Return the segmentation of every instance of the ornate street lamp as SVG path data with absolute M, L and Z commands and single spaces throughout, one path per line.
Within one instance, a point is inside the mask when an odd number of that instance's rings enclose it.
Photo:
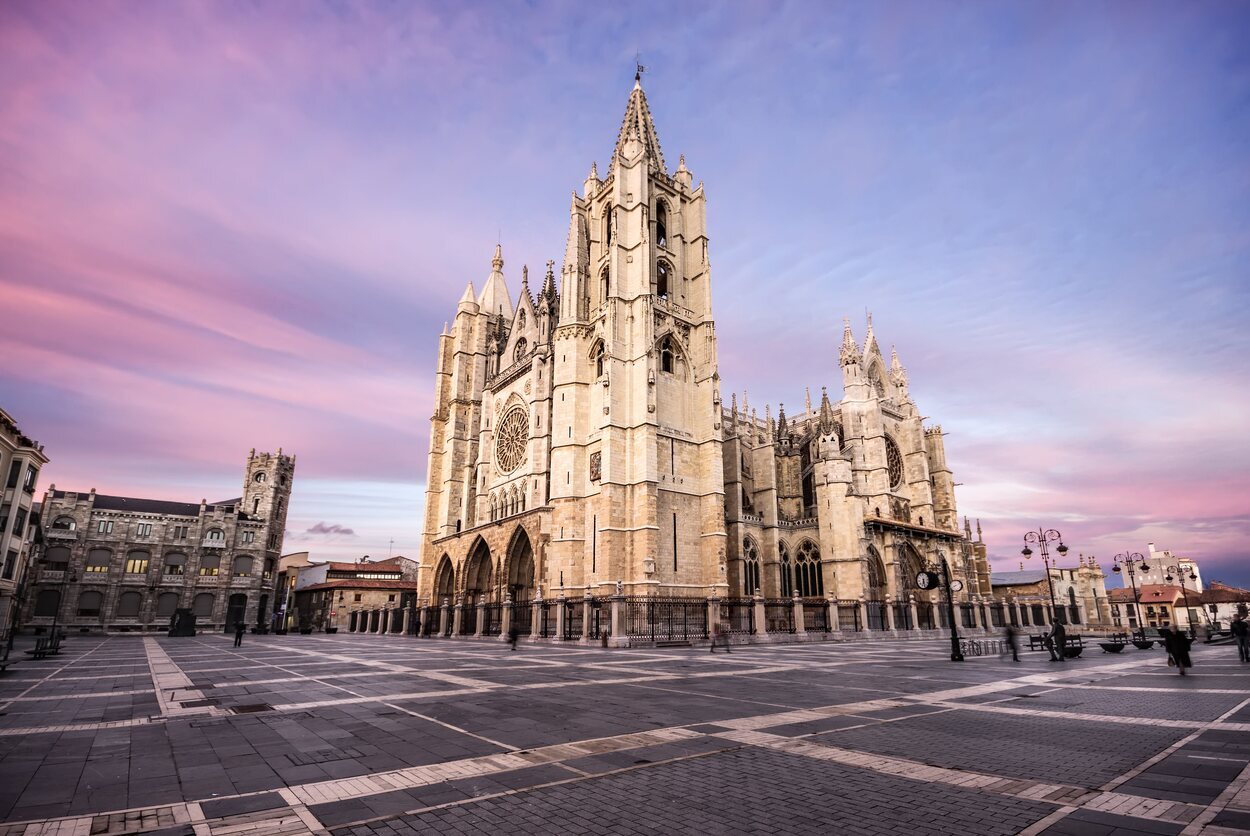
M 1178 565 L 1158 566 L 1158 571 L 1163 571 L 1167 573 L 1164 579 L 1167 583 L 1171 583 L 1175 580 L 1179 579 L 1182 591 L 1182 595 L 1190 637 L 1193 638 L 1196 634 L 1190 610 L 1188 605 L 1185 568 Z M 1190 569 L 1188 577 L 1191 581 L 1197 581 L 1197 575 Z M 1146 568 L 1145 572 L 1150 571 Z
M 1052 622 L 1060 619 L 1054 592 L 1052 579 L 1050 573 L 1051 566 L 1048 546 L 1048 542 L 1059 541 L 1057 550 L 1060 559 L 1065 556 L 1069 549 L 1063 544 L 1061 533 L 1054 529 L 1044 529 L 1040 528 L 1036 531 L 1031 531 L 1025 534 L 1023 538 L 1026 544 L 1021 553 L 1028 560 L 1034 553 L 1029 547 L 1030 543 L 1038 545 L 1040 550 L 1040 555 L 1046 570 L 1046 576 L 1052 610 Z M 1062 617 L 1062 623 L 1067 623 L 1066 617 Z
M 1141 564 L 1141 573 L 1146 574 L 1149 570 L 1146 557 L 1139 553 L 1133 552 L 1128 552 L 1115 555 L 1113 571 L 1118 574 L 1123 571 L 1127 573 L 1133 592 L 1136 615 L 1141 639 L 1145 639 L 1145 631 L 1139 593 L 1136 581 L 1136 565 Z
M 941 581 L 946 594 L 946 609 L 951 632 L 950 638 L 951 648 L 951 661 L 958 662 L 964 662 L 964 657 L 961 650 L 954 604 L 954 594 L 959 588 L 955 588 L 951 579 L 949 567 L 944 553 L 939 550 L 937 554 L 941 569 Z

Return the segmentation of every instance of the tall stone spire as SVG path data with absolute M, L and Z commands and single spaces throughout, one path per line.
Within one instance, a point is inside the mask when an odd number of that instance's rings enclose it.
M 811 398 L 810 387 L 805 387 L 805 413 L 809 415 L 812 411 L 812 403 Z
M 823 432 L 827 434 L 833 430 L 835 424 L 834 419 L 832 406 L 827 393 L 827 388 L 822 386 L 822 395 L 820 407 L 820 424 Z
M 492 260 L 492 270 L 488 277 L 483 290 L 478 299 L 478 303 L 487 314 L 500 314 L 506 319 L 511 319 L 513 312 L 513 308 L 503 275 L 502 270 L 504 263 L 501 250 L 501 245 L 497 244 Z
M 867 356 L 874 351 L 880 352 L 874 333 L 872 316 L 871 312 L 867 312 L 867 328 L 863 351 L 863 355 Z
M 892 345 L 891 355 L 890 372 L 890 379 L 896 386 L 903 387 L 907 386 L 908 380 L 905 368 L 900 363 L 896 349 Z
M 844 317 L 844 332 L 843 339 L 840 351 L 840 361 L 843 366 L 858 364 L 861 362 L 862 356 L 852 332 L 849 317 Z
M 648 155 L 659 170 L 666 171 L 658 137 L 644 92 L 641 85 L 640 75 L 636 75 L 635 84 L 631 92 L 609 168 L 609 175 L 614 170 L 617 159 L 623 152 L 631 137 L 641 144 L 643 151 Z

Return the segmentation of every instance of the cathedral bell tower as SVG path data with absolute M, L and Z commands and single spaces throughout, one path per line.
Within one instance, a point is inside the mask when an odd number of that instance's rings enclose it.
M 703 186 L 694 188 L 683 156 L 673 174 L 668 172 L 639 74 L 636 79 L 604 178 L 593 164 L 581 194 L 573 194 L 554 347 L 551 500 L 554 513 L 548 579 L 555 587 L 603 589 L 621 579 L 632 595 L 661 590 L 685 594 L 710 591 L 725 583 L 720 399 Z

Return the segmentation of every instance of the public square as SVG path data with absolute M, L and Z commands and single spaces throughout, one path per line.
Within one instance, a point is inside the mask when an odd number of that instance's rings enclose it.
M 1095 646 L 1076 661 L 1052 664 L 1045 653 L 1022 651 L 1020 664 L 993 655 L 951 664 L 948 643 L 929 640 L 737 646 L 730 655 L 701 648 L 622 650 L 490 642 L 386 636 L 248 636 L 238 650 L 224 634 L 202 634 L 193 638 L 71 637 L 60 657 L 14 666 L 0 681 L 0 836 L 43 833 L 117 834 L 690 833 L 1214 834 L 1250 831 L 1250 677 L 1231 646 L 1196 647 L 1193 676 L 1176 677 L 1161 650 L 1103 654 Z

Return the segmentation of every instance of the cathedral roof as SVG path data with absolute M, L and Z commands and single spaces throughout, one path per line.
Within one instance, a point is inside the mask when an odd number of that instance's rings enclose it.
M 666 171 L 658 137 L 640 80 L 640 76 L 636 76 L 635 84 L 631 92 L 622 124 L 609 168 L 609 174 L 614 168 L 617 157 L 621 155 L 624 147 L 630 136 L 635 136 L 661 171 Z

